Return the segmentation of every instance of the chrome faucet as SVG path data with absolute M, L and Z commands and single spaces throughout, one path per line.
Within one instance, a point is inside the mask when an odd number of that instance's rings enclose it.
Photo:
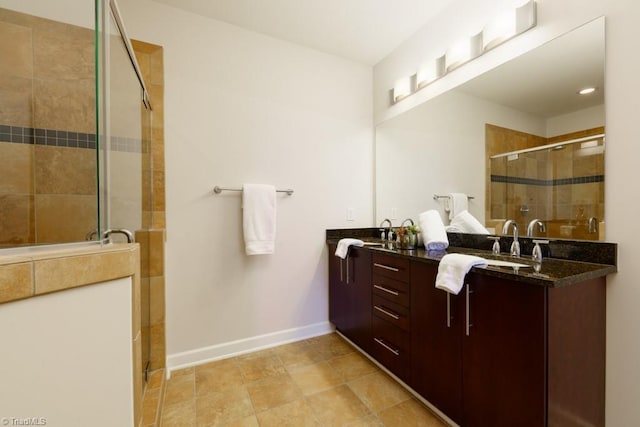
M 598 221 L 597 217 L 590 217 L 588 221 L 588 232 L 591 234 L 597 234 L 598 232 Z
M 380 226 L 379 226 L 382 230 L 381 236 L 382 240 L 390 240 L 390 233 L 391 229 L 393 226 L 391 221 L 387 218 L 385 218 L 380 224 Z M 383 227 L 384 223 L 388 223 L 388 227 Z
M 503 227 L 502 234 L 508 234 L 510 226 L 513 226 L 513 240 L 512 244 L 510 248 L 510 255 L 514 257 L 520 257 L 520 245 L 518 241 L 518 228 L 517 223 L 513 220 L 507 220 Z
M 540 232 L 546 232 L 546 227 L 544 223 L 540 220 L 538 219 L 534 219 L 529 222 L 527 229 L 527 237 L 533 237 L 533 234 L 535 226 L 538 225 L 539 227 Z

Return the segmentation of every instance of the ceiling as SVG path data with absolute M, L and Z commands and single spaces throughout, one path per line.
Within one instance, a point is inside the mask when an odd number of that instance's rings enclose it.
M 462 85 L 457 89 L 466 93 L 545 118 L 553 117 L 590 107 L 604 104 L 605 43 L 604 38 L 604 21 L 600 20 L 592 22 L 553 40 L 544 45 L 510 61 Z M 592 85 L 598 88 L 592 95 L 585 96 L 577 94 L 578 90 Z
M 190 12 L 212 18 L 267 35 L 369 65 L 375 65 L 453 1 L 451 0 L 251 0 L 153 0 L 158 2 Z

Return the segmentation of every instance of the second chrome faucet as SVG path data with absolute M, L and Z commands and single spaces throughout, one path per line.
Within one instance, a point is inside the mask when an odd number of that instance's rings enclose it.
M 510 248 L 510 255 L 514 257 L 520 257 L 520 245 L 518 239 L 518 228 L 517 223 L 513 220 L 507 220 L 504 224 L 502 231 L 502 234 L 508 234 L 510 226 L 514 227 L 513 228 L 513 241 Z

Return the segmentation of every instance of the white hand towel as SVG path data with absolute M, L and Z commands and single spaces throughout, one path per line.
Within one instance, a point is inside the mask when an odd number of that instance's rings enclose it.
M 461 193 L 450 193 L 449 198 L 450 202 L 449 207 L 450 205 L 449 214 L 449 220 L 453 220 L 457 214 L 465 210 L 468 210 L 468 198 L 467 194 Z
M 243 226 L 246 255 L 272 254 L 274 251 L 274 247 L 276 228 L 276 192 L 275 187 L 271 185 L 253 184 L 243 184 Z
M 454 217 L 449 226 L 446 230 L 452 232 L 457 232 L 477 234 L 490 234 L 488 230 L 471 214 L 466 210 L 464 210 Z
M 350 246 L 356 246 L 360 247 L 364 246 L 364 242 L 362 240 L 351 238 L 344 238 L 339 241 L 336 248 L 335 255 L 343 259 L 345 259 L 347 255 Z
M 430 210 L 419 214 L 419 223 L 425 247 L 428 250 L 445 250 L 449 245 L 447 234 L 440 215 L 436 210 Z
M 475 266 L 483 267 L 487 267 L 487 262 L 484 258 L 463 254 L 446 254 L 440 261 L 438 269 L 438 273 L 436 278 L 435 287 L 456 295 L 460 292 L 464 284 L 464 278 L 471 268 Z

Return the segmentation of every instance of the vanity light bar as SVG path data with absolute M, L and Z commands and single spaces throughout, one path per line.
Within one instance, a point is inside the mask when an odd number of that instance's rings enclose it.
M 425 62 L 415 74 L 398 80 L 391 91 L 391 105 L 396 103 L 435 81 L 443 77 L 450 72 L 516 36 L 521 34 L 537 25 L 536 0 L 530 0 L 519 7 L 507 10 L 486 24 L 481 32 L 473 36 L 461 40 L 448 49 L 445 55 Z

